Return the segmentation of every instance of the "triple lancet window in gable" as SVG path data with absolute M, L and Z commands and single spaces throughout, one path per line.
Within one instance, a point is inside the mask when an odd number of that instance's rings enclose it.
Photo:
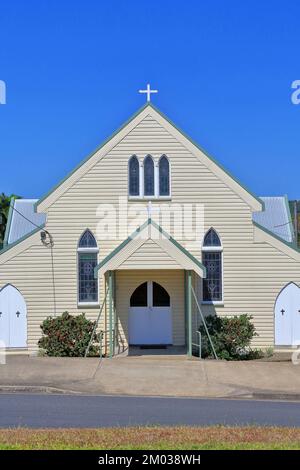
M 158 161 L 155 161 L 151 155 L 146 155 L 143 160 L 138 159 L 135 155 L 130 158 L 128 166 L 129 192 L 129 197 L 151 198 L 170 197 L 170 166 L 168 158 L 164 155 L 161 156 Z
M 155 194 L 155 182 L 154 167 L 154 163 L 152 157 L 148 155 L 145 159 L 144 162 L 144 195 L 147 196 L 154 196 Z
M 98 261 L 98 249 L 96 240 L 91 231 L 87 229 L 80 238 L 78 245 L 78 303 L 91 304 L 98 303 L 98 279 L 95 279 L 94 274 L 94 269 L 97 265 Z
M 202 250 L 202 262 L 206 268 L 207 277 L 203 279 L 203 302 L 223 302 L 222 263 L 222 252 L 223 250 L 221 241 L 215 230 L 212 228 L 205 234 Z
M 134 156 L 130 159 L 129 164 L 129 194 L 132 196 L 139 196 L 140 192 L 140 167 L 139 162 L 136 156 Z

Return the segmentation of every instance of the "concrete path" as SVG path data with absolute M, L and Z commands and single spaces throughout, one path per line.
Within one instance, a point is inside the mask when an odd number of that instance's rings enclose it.
M 193 425 L 197 426 L 214 425 L 253 425 L 300 426 L 300 403 L 213 399 L 167 398 L 104 396 L 27 395 L 0 395 L 0 428 L 15 427 L 19 426 L 36 428 L 75 427 L 101 427 L 147 425 Z
M 25 390 L 44 391 L 46 386 L 50 392 L 52 388 L 60 390 L 91 394 L 141 395 L 150 396 L 205 397 L 275 397 L 284 398 L 288 396 L 300 400 L 300 366 L 294 365 L 290 362 L 270 362 L 252 361 L 238 362 L 189 360 L 184 356 L 171 356 L 117 357 L 113 359 L 105 359 L 101 362 L 96 358 L 46 358 L 19 356 L 9 356 L 6 365 L 0 365 L 0 392 L 11 391 L 13 386 L 20 391 Z

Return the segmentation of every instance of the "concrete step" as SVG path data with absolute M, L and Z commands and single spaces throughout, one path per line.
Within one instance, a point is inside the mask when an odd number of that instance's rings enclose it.
M 6 353 L 5 354 L 6 356 L 23 355 L 28 356 L 32 355 L 32 351 L 31 353 L 27 348 L 8 348 L 4 350 L 1 350 L 2 354 Z

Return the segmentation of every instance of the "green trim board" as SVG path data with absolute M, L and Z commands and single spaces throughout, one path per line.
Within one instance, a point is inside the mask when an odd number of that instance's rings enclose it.
M 282 243 L 287 246 L 293 250 L 298 253 L 300 253 L 300 249 L 296 247 L 294 243 L 292 243 L 288 242 L 272 232 L 263 226 L 258 223 L 254 221 L 252 221 L 253 225 L 257 227 L 266 233 Z
M 32 231 L 21 238 L 15 241 L 15 242 L 5 246 L 0 252 L 0 256 L 25 240 L 31 236 L 39 231 L 41 231 L 45 226 L 45 224 L 42 224 L 40 227 L 36 228 Z
M 114 355 L 117 346 L 118 338 L 118 322 L 117 318 L 116 299 L 116 275 L 115 271 L 112 272 L 113 290 L 113 319 L 114 333 L 113 337 L 114 349 Z
M 94 268 L 94 276 L 97 277 L 98 270 L 102 267 L 116 255 L 129 243 L 139 235 L 147 226 L 151 225 L 159 231 L 166 238 L 172 243 L 185 255 L 199 267 L 203 270 L 203 276 L 206 277 L 206 269 L 204 265 L 199 261 L 187 250 L 178 242 L 165 231 L 154 221 L 149 217 L 146 222 L 145 222 L 139 227 L 126 239 L 119 245 L 108 255 Z
M 158 230 L 167 238 L 179 249 L 196 264 L 204 271 L 204 272 L 206 276 L 206 269 L 204 265 L 199 261 L 187 250 L 178 242 L 171 236 L 160 226 L 154 221 L 151 220 L 152 225 Z
M 184 270 L 184 309 L 185 327 L 185 340 L 186 346 L 188 342 L 187 339 L 187 272 L 188 271 Z
M 192 282 L 192 273 L 189 269 L 189 271 L 187 271 L 187 283 L 186 287 L 187 291 L 186 296 L 187 294 L 187 353 L 189 357 L 192 357 L 192 296 L 191 288 Z
M 4 239 L 3 243 L 3 247 L 6 247 L 8 244 L 9 234 L 11 226 L 12 217 L 13 213 L 13 209 L 15 200 L 12 196 L 10 203 L 8 215 L 7 223 L 5 231 Z
M 82 166 L 97 152 L 106 144 L 129 124 L 134 119 L 143 111 L 148 107 L 152 108 L 156 112 L 175 129 L 185 138 L 190 142 L 234 181 L 242 188 L 261 205 L 261 210 L 264 210 L 264 202 L 252 192 L 236 178 L 227 170 L 215 159 L 209 154 L 196 142 L 177 126 L 165 115 L 156 107 L 150 102 L 148 102 L 140 108 L 121 126 L 110 136 L 106 139 L 92 152 L 84 159 L 70 172 L 59 182 L 35 203 L 34 210 L 36 211 L 39 204 L 43 201 L 49 196 L 62 184 Z
M 113 276 L 112 271 L 108 271 L 109 297 L 109 357 L 112 358 L 113 356 L 113 305 Z

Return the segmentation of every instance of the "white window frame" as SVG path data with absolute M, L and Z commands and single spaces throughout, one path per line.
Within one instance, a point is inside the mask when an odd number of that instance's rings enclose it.
M 201 304 L 206 305 L 215 305 L 224 306 L 224 281 L 223 250 L 223 245 L 222 240 L 217 230 L 212 227 L 210 227 L 206 232 L 203 239 L 202 247 L 201 252 L 221 252 L 221 271 L 222 293 L 222 299 L 220 300 L 215 300 L 209 301 L 203 300 L 203 280 L 202 278 L 201 287 L 201 295 L 202 297 Z M 203 246 L 205 238 L 207 234 L 211 229 L 215 231 L 216 235 L 217 234 L 221 244 L 220 246 Z

